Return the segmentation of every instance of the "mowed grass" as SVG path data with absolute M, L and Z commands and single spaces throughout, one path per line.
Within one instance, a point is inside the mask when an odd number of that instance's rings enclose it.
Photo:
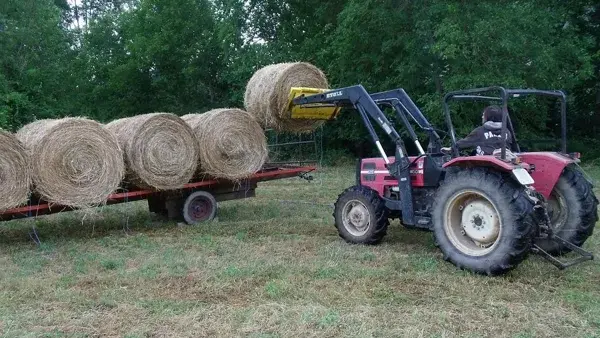
M 394 337 L 506 336 L 512 337 L 600 337 L 600 266 L 595 260 L 561 272 L 537 256 L 533 256 L 508 275 L 494 278 L 475 275 L 462 271 L 443 261 L 428 232 L 406 230 L 394 222 L 383 244 L 371 247 L 345 244 L 339 237 L 333 225 L 332 204 L 343 189 L 353 184 L 353 167 L 321 169 L 311 183 L 298 178 L 261 183 L 254 199 L 221 203 L 217 221 L 194 227 L 164 221 L 150 214 L 144 201 L 108 207 L 86 213 L 76 212 L 5 223 L 0 226 L 0 332 L 7 337 L 93 337 L 97 336 L 158 337 L 244 336 L 249 337 Z M 600 235 L 596 234 L 584 246 L 600 254 Z M 34 226 L 41 242 L 38 246 L 32 239 Z M 600 168 L 588 170 L 596 178 L 600 178 Z

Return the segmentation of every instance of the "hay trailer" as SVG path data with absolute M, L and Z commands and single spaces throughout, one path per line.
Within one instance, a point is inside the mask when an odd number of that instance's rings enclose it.
M 301 166 L 283 166 L 267 166 L 247 179 L 236 182 L 212 178 L 197 180 L 187 184 L 182 189 L 160 192 L 151 190 L 131 188 L 109 195 L 106 205 L 109 205 L 142 200 L 148 200 L 149 211 L 168 217 L 169 219 L 180 220 L 192 225 L 205 221 L 211 220 L 217 215 L 217 202 L 254 197 L 257 184 L 261 182 L 294 177 L 300 177 L 310 181 L 313 177 L 309 174 L 317 168 L 311 165 Z M 75 208 L 49 203 L 33 196 L 26 206 L 9 209 L 0 213 L 0 221 L 5 221 L 75 210 Z

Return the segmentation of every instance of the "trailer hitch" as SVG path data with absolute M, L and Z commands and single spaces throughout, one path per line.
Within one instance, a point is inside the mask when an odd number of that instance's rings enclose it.
M 536 244 L 533 245 L 532 252 L 540 255 L 560 270 L 594 259 L 593 253 L 589 252 L 574 244 L 554 234 L 551 224 L 551 220 L 547 210 L 546 204 L 543 197 L 533 197 L 537 200 L 534 208 L 541 212 L 544 222 L 540 226 L 538 237 L 550 240 L 569 249 L 573 252 L 579 255 L 579 257 L 568 261 L 562 261 L 548 253 Z
M 555 266 L 561 270 L 565 269 L 571 266 L 579 264 L 589 260 L 593 260 L 594 257 L 592 253 L 585 250 L 565 240 L 560 237 L 555 235 L 552 235 L 547 238 L 553 241 L 568 248 L 579 255 L 579 257 L 568 261 L 562 261 L 551 255 L 545 251 L 536 244 L 533 245 L 532 252 L 539 254 L 545 259 Z

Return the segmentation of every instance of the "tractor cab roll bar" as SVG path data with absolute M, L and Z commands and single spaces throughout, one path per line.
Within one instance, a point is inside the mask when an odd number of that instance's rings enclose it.
M 561 152 L 567 154 L 566 137 L 566 96 L 563 91 L 555 90 L 519 89 L 508 89 L 498 86 L 491 87 L 477 88 L 450 92 L 445 95 L 443 101 L 445 118 L 451 139 L 452 145 L 452 153 L 453 157 L 458 157 L 459 153 L 456 136 L 451 117 L 449 105 L 451 100 L 458 100 L 467 101 L 472 100 L 500 102 L 502 110 L 502 135 L 505 135 L 507 131 L 510 131 L 513 137 L 516 152 L 521 151 L 516 137 L 512 120 L 508 111 L 508 99 L 532 95 L 547 96 L 559 99 L 561 106 Z M 501 148 L 501 158 L 506 160 L 506 149 L 507 145 L 506 139 Z

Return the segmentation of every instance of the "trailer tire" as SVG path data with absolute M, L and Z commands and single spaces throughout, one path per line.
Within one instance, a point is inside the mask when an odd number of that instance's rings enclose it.
M 548 209 L 551 219 L 553 230 L 556 235 L 578 246 L 582 246 L 588 237 L 592 235 L 595 225 L 598 220 L 598 200 L 594 194 L 592 184 L 586 179 L 581 171 L 573 167 L 566 167 L 559 178 L 548 200 Z M 553 255 L 561 255 L 570 252 L 571 250 L 553 241 L 546 239 L 537 239 L 536 244 L 545 251 Z
M 347 243 L 373 245 L 379 243 L 386 234 L 389 223 L 388 216 L 388 211 L 382 198 L 375 191 L 365 186 L 357 185 L 347 189 L 339 195 L 335 204 L 334 213 L 335 225 L 338 231 L 339 236 L 343 238 Z
M 181 210 L 183 218 L 187 224 L 194 225 L 207 221 L 213 220 L 215 218 L 217 211 L 217 202 L 213 195 L 205 191 L 196 191 L 187 196 Z
M 525 188 L 509 178 L 493 170 L 478 168 L 474 169 L 465 169 L 448 175 L 436 194 L 432 216 L 435 243 L 442 251 L 444 259 L 462 269 L 491 276 L 504 274 L 514 268 L 526 258 L 531 249 L 537 224 L 537 216 L 534 210 L 534 203 L 528 196 Z

